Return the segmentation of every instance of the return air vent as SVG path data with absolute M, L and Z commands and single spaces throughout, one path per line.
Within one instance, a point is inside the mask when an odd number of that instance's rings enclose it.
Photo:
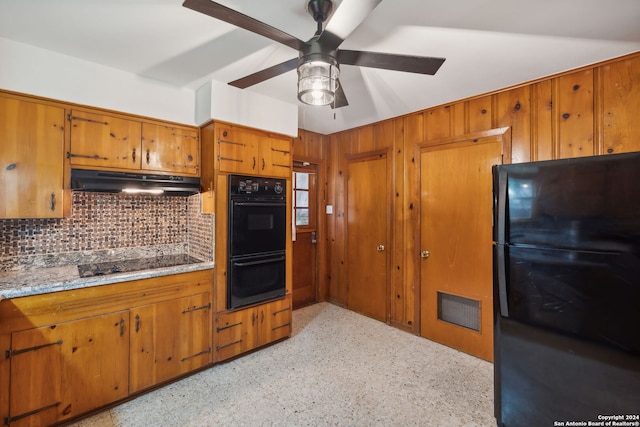
M 480 331 L 480 305 L 478 301 L 448 294 L 444 293 L 438 292 L 438 319 L 460 326 L 471 329 L 476 331 Z

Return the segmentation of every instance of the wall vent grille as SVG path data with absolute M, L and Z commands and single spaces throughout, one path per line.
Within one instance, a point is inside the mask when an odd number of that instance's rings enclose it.
M 438 292 L 438 319 L 460 326 L 471 329 L 476 331 L 480 331 L 480 305 L 479 301 L 452 295 L 444 293 Z

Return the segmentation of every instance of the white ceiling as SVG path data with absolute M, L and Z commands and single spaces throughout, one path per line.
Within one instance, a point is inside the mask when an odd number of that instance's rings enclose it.
M 339 109 L 303 106 L 296 99 L 296 72 L 292 71 L 247 89 L 268 96 L 299 105 L 299 127 L 326 134 L 397 116 L 497 89 L 640 50 L 640 0 L 384 0 L 346 40 L 340 48 L 439 57 L 448 59 L 435 76 L 430 76 L 349 66 L 341 67 L 341 80 L 350 106 Z M 297 56 L 297 51 L 181 6 L 181 0 L 0 0 L 0 37 L 50 50 L 184 88 L 196 89 L 209 80 L 228 82 Z M 315 32 L 315 24 L 306 11 L 307 0 L 218 0 L 223 4 L 303 40 L 308 40 Z

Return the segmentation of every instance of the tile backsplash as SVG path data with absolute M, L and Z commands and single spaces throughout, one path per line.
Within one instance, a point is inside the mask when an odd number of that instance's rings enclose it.
M 200 214 L 200 195 L 185 197 L 117 194 L 105 193 L 73 192 L 71 217 L 61 219 L 18 219 L 0 220 L 0 271 L 8 271 L 30 262 L 24 258 L 45 256 L 49 258 L 68 253 L 98 251 L 123 248 L 148 247 L 175 248 L 205 261 L 213 260 L 213 215 Z

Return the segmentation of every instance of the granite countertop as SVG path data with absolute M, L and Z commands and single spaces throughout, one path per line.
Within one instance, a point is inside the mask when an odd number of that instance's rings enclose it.
M 35 268 L 11 272 L 0 272 L 0 300 L 48 293 L 123 282 L 208 269 L 213 269 L 214 261 L 199 262 L 174 266 L 147 269 L 81 278 L 77 265 L 69 265 L 50 267 Z

